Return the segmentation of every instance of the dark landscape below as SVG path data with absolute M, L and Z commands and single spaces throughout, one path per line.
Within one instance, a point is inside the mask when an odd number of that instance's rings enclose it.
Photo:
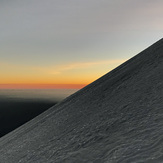
M 11 99 L 6 97 L 0 97 L 0 137 L 1 137 L 15 129 L 25 123 L 38 115 L 48 109 L 52 106 L 56 104 L 57 102 L 39 99 L 23 99 L 19 98 L 15 99 Z
M 163 162 L 163 39 L 162 39 L 115 69 L 79 91 L 49 109 L 17 129 L 4 136 L 0 140 L 0 162 L 5 163 L 159 163 Z

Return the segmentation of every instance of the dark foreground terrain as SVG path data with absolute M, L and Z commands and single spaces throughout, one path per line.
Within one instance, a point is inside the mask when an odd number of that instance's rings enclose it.
M 159 163 L 163 162 L 163 38 L 161 40 L 136 56 L 83 89 L 72 95 L 60 103 L 51 108 L 29 122 L 0 139 L 0 162 L 7 163 L 82 163 Z
M 0 97 L 0 137 L 1 137 L 15 129 L 25 123 L 38 115 L 46 110 L 52 106 L 56 104 L 56 103 L 51 101 L 45 100 L 29 99 L 12 99 L 5 97 Z

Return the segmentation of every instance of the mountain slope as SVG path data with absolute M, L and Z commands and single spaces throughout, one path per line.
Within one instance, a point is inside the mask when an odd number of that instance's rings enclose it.
M 127 162 L 159 162 L 163 161 L 163 76 L 163 39 L 162 39 L 139 54 L 99 79 L 66 99 L 60 103 L 21 127 L 0 139 L 0 162 L 9 163 L 17 162 L 40 163 L 55 163 L 59 162 L 61 163 L 68 162 L 73 163 L 88 162 L 99 163 L 110 162 L 108 163 Z

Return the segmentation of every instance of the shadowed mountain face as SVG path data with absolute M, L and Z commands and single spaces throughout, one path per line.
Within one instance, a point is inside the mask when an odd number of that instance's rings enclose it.
M 9 163 L 17 162 L 40 163 L 81 163 L 85 162 L 102 163 L 119 163 L 142 162 L 153 163 L 163 161 L 163 39 L 162 39 L 147 49 L 96 81 L 66 99 L 26 124 L 0 139 L 0 162 Z

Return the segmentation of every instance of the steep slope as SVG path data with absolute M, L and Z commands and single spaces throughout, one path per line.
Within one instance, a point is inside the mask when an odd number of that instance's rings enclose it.
M 7 163 L 19 162 L 38 163 L 70 163 L 90 162 L 97 163 L 109 162 L 108 163 L 146 162 L 150 163 L 163 161 L 163 38 L 161 40 L 131 59 L 91 84 L 69 97 L 59 104 L 51 108 L 47 111 L 21 127 L 0 139 L 0 162 Z

